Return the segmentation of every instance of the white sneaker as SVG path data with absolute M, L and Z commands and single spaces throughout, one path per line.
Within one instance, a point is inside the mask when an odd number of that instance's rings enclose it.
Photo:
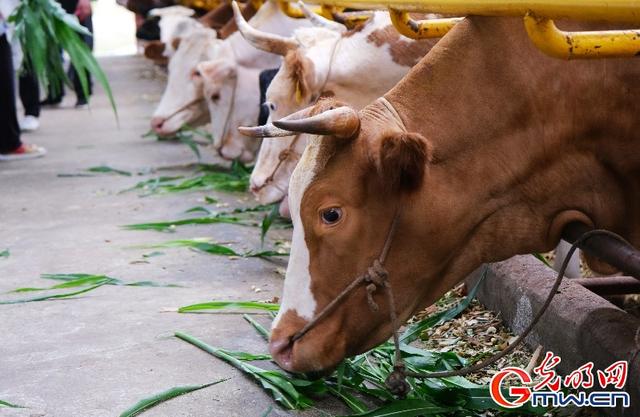
M 11 153 L 5 154 L 0 154 L 0 162 L 5 161 L 14 161 L 31 159 L 38 158 L 43 156 L 47 153 L 46 149 L 37 145 L 29 144 L 24 144 L 19 148 Z
M 26 115 L 20 122 L 20 129 L 25 132 L 38 130 L 40 126 L 39 120 L 37 117 L 30 115 Z

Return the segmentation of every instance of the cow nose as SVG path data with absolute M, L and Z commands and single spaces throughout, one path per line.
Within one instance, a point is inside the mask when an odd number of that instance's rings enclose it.
M 280 338 L 274 338 L 272 337 L 269 342 L 269 350 L 273 358 L 279 366 L 286 370 L 291 371 L 292 361 L 293 344 L 291 341 L 290 337 Z
M 162 128 L 165 121 L 165 118 L 161 117 L 153 117 L 151 120 L 151 127 L 156 133 L 160 133 L 162 132 Z
M 264 186 L 265 180 L 262 176 L 252 176 L 250 180 L 250 191 L 254 194 L 255 194 L 259 193 Z

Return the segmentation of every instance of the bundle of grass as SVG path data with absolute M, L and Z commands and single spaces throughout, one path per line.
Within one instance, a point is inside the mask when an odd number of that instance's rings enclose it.
M 107 77 L 87 46 L 78 35 L 92 35 L 89 31 L 80 25 L 75 17 L 65 12 L 55 0 L 21 0 L 20 4 L 9 18 L 9 22 L 15 24 L 15 35 L 18 39 L 25 55 L 22 65 L 28 65 L 44 88 L 48 91 L 57 89 L 63 83 L 71 85 L 60 58 L 60 50 L 66 51 L 77 73 L 85 96 L 89 98 L 89 81 L 87 77 L 87 72 L 93 75 L 103 87 L 109 98 L 112 107 L 117 118 L 116 106 Z

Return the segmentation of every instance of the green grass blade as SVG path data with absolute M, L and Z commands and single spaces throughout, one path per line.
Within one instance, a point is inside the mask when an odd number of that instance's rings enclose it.
M 69 293 L 60 294 L 23 299 L 6 301 L 0 301 L 0 305 L 15 304 L 31 302 L 36 302 L 57 299 L 67 298 L 82 294 L 91 291 L 100 287 L 106 284 L 106 281 L 93 286 L 77 291 Z
M 0 252 L 0 258 L 8 258 L 10 255 L 10 250 L 8 249 L 6 249 Z
M 392 402 L 392 403 L 381 407 L 375 410 L 362 413 L 351 416 L 366 417 L 407 417 L 430 416 L 437 416 L 444 413 L 450 413 L 458 410 L 458 407 L 447 407 L 439 406 L 429 401 L 421 399 L 406 399 Z
M 274 399 L 284 407 L 290 409 L 302 409 L 307 408 L 313 404 L 311 400 L 297 390 L 295 386 L 291 382 L 290 378 L 278 371 L 268 371 L 237 359 L 222 349 L 216 348 L 209 345 L 194 337 L 181 332 L 176 332 L 175 336 L 225 361 L 250 376 L 262 385 L 261 386 L 272 395 Z
M 166 231 L 175 229 L 175 227 L 185 225 L 195 225 L 216 224 L 220 223 L 241 225 L 242 226 L 254 226 L 254 224 L 249 223 L 239 217 L 233 216 L 216 215 L 212 217 L 211 216 L 187 219 L 171 221 L 146 223 L 132 224 L 121 226 L 128 230 L 145 230 Z
M 266 329 L 259 323 L 249 315 L 244 313 L 243 317 L 246 321 L 250 323 L 255 330 L 262 336 L 264 340 L 268 341 L 270 336 L 270 332 Z
M 261 225 L 261 246 L 264 246 L 264 241 L 267 234 L 274 221 L 279 215 L 279 209 L 278 204 L 274 204 L 270 212 L 264 216 Z
M 6 401 L 0 400 L 0 408 L 4 407 L 11 408 L 26 408 L 26 407 L 10 403 Z
M 210 242 L 207 238 L 196 238 L 194 239 L 186 239 L 172 240 L 157 244 L 142 246 L 146 248 L 175 248 L 186 247 L 211 254 L 227 256 L 243 256 L 227 246 L 226 246 Z
M 119 279 L 103 275 L 81 274 L 42 274 L 40 278 L 56 280 L 64 282 L 48 287 L 41 288 L 37 287 L 22 287 L 8 292 L 12 293 L 29 292 L 73 288 L 100 284 L 109 285 L 124 286 L 147 287 L 180 287 L 179 285 L 173 284 L 163 284 L 150 281 L 140 281 L 127 283 Z
M 209 387 L 218 384 L 227 380 L 228 379 L 222 379 L 209 383 L 200 385 L 182 386 L 175 387 L 149 397 L 143 399 L 122 413 L 119 417 L 134 417 L 151 408 L 161 403 L 183 395 Z
M 117 169 L 104 165 L 100 165 L 102 166 L 97 166 L 88 168 L 87 170 L 88 172 L 97 173 L 113 173 L 124 176 L 132 176 L 132 173 L 127 171 Z
M 481 278 L 478 282 L 465 298 L 460 303 L 445 311 L 434 314 L 418 322 L 409 325 L 403 333 L 400 338 L 403 343 L 410 343 L 416 340 L 424 330 L 443 323 L 456 317 L 464 311 L 469 305 L 473 299 L 480 285 L 487 275 L 487 270 L 485 270 Z
M 195 304 L 182 307 L 178 309 L 178 313 L 183 313 L 207 310 L 257 310 L 278 312 L 280 304 L 270 303 L 264 303 L 248 301 L 212 301 L 208 302 Z
M 533 253 L 532 255 L 536 258 L 542 262 L 548 267 L 553 269 L 552 265 L 550 264 L 546 258 L 539 253 Z
M 338 389 L 330 385 L 327 386 L 329 392 L 334 396 L 340 399 L 353 411 L 357 413 L 364 413 L 368 411 L 368 409 L 364 403 L 346 391 L 346 389 Z
M 271 407 L 270 405 L 261 416 L 262 417 L 268 417 L 271 413 L 273 409 L 272 405 Z

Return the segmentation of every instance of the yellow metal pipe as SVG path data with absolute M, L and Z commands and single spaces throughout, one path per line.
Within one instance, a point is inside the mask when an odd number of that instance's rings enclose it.
M 524 19 L 525 27 L 532 42 L 542 51 L 550 56 L 562 59 L 582 59 L 612 57 L 633 57 L 640 54 L 640 30 L 616 30 L 581 32 L 567 32 L 559 30 L 552 20 L 544 17 L 538 17 L 529 12 Z
M 640 0 L 485 0 L 481 1 L 475 0 L 322 0 L 323 5 L 368 10 L 376 9 L 383 10 L 390 8 L 411 12 L 420 12 L 462 16 L 469 15 L 500 16 L 524 16 L 529 12 L 552 19 L 570 19 L 588 21 L 599 21 L 625 23 L 640 23 Z
M 221 4 L 220 0 L 180 0 L 180 4 L 186 7 L 192 8 L 196 8 L 206 10 L 213 10 Z
M 277 0 L 280 8 L 284 14 L 292 18 L 300 19 L 301 18 L 305 18 L 305 16 L 299 7 L 292 5 L 289 1 L 285 0 Z M 331 19 L 333 18 L 330 16 L 325 16 L 322 9 L 318 7 L 313 9 L 313 13 L 319 14 L 328 18 Z
M 455 18 L 433 19 L 416 21 L 411 18 L 408 12 L 402 11 L 395 9 L 389 9 L 390 17 L 393 24 L 400 34 L 413 39 L 439 38 L 443 36 L 460 21 L 464 18 Z

